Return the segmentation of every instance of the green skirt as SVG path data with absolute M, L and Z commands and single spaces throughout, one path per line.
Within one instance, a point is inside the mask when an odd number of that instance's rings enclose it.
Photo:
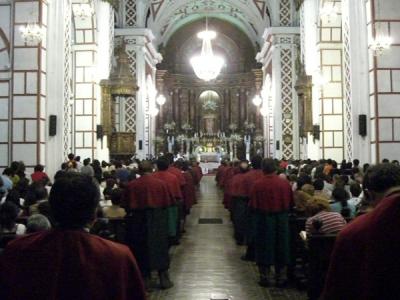
M 271 266 L 269 265 L 285 266 L 289 264 L 290 260 L 289 237 L 289 220 L 287 212 L 277 213 L 269 213 L 258 211 L 254 214 L 255 222 L 255 239 L 256 259 L 257 265 Z
M 178 226 L 179 214 L 179 210 L 177 205 L 174 205 L 167 208 L 168 216 L 168 236 L 171 237 L 176 237 L 177 235 Z

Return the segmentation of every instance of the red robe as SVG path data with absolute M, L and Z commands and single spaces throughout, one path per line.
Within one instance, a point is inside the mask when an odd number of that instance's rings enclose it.
M 288 211 L 293 204 L 293 195 L 291 187 L 288 181 L 274 174 L 272 175 L 265 175 L 260 179 L 255 182 L 252 188 L 250 193 L 250 197 L 249 206 L 254 209 L 260 210 L 264 212 L 271 213 L 276 213 Z
M 192 168 L 196 174 L 198 179 L 198 182 L 200 182 L 203 176 L 202 168 L 201 167 L 197 165 L 198 166 L 195 166 Z
M 134 257 L 128 247 L 101 238 L 90 234 L 82 230 L 52 230 L 24 236 L 10 243 L 0 257 L 0 299 L 25 300 L 78 300 L 83 299 L 109 300 L 113 299 L 126 300 L 145 300 L 146 298 L 143 282 Z
M 230 193 L 231 197 L 234 196 L 246 196 L 246 188 L 244 179 L 246 178 L 247 173 L 241 173 L 234 175 L 231 181 L 230 186 Z
M 229 167 L 221 165 L 222 166 L 219 166 L 217 171 L 215 180 L 216 180 L 218 186 L 222 188 L 223 186 L 223 180 L 225 176 L 225 174 Z
M 243 180 L 244 190 L 243 192 L 245 197 L 246 196 L 249 197 L 250 195 L 251 190 L 255 182 L 263 177 L 264 175 L 263 171 L 261 170 L 260 170 L 253 169 L 248 172 L 245 175 Z
M 154 173 L 153 172 L 152 176 L 166 183 L 168 187 L 168 189 L 170 193 L 174 199 L 182 199 L 183 196 L 181 191 L 180 184 L 178 179 L 175 175 L 170 172 L 166 171 L 158 171 Z
M 351 300 L 366 299 L 398 299 L 400 295 L 400 261 L 399 257 L 400 249 L 400 191 L 389 193 L 373 211 L 357 218 L 344 228 L 337 237 L 331 259 L 330 266 L 322 299 L 347 299 Z
M 130 181 L 125 190 L 125 201 L 128 205 L 130 209 L 160 208 L 169 206 L 174 204 L 174 200 L 170 194 L 168 189 L 167 184 L 151 175 L 145 175 L 131 182 Z
M 224 176 L 223 179 L 224 196 L 223 203 L 225 207 L 225 208 L 229 209 L 230 208 L 231 194 L 231 181 L 234 176 L 239 172 L 239 168 L 235 167 L 229 167 Z
M 195 202 L 195 186 L 193 178 L 190 172 L 184 172 L 183 175 L 185 176 L 186 184 L 183 189 L 184 195 L 184 204 L 186 211 L 187 212 L 188 212 Z
M 173 166 L 170 166 L 167 171 L 172 173 L 173 174 L 177 177 L 180 184 L 180 186 L 182 186 L 186 184 L 185 178 L 180 169 Z

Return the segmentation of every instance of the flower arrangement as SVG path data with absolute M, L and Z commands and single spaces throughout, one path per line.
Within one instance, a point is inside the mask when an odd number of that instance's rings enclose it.
M 235 143 L 238 142 L 242 141 L 242 137 L 238 134 L 232 134 L 230 137 L 230 141 Z
M 182 135 L 178 135 L 176 139 L 177 139 L 177 141 L 181 143 L 182 142 L 184 142 L 187 138 L 185 135 L 181 134 Z
M 265 139 L 264 138 L 262 135 L 257 135 L 254 139 L 256 143 L 263 143 Z
M 245 121 L 244 124 L 244 128 L 247 130 L 254 130 L 256 126 L 255 125 L 255 124 L 251 122 Z
M 164 126 L 164 130 L 169 131 L 173 131 L 175 129 L 176 125 L 176 123 L 172 121 L 171 123 L 165 123 Z
M 232 131 L 238 130 L 236 129 L 238 128 L 237 124 L 233 123 L 231 123 L 228 128 Z
M 188 123 L 186 123 L 182 125 L 182 128 L 184 131 L 188 131 L 192 130 L 192 126 Z

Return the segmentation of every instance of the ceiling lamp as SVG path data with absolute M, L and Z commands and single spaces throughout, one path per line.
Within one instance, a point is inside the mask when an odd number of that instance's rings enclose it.
M 252 101 L 253 101 L 253 104 L 258 107 L 259 106 L 261 105 L 263 100 L 262 100 L 261 96 L 257 94 L 256 96 L 255 94 L 255 96 Z
M 158 114 L 159 113 L 159 109 L 156 107 L 152 107 L 151 109 L 150 107 L 149 113 L 151 117 L 156 117 Z
M 369 47 L 373 52 L 374 56 L 378 56 L 383 55 L 385 51 L 389 50 L 393 42 L 393 40 L 390 36 L 390 31 L 389 24 L 387 23 L 379 22 L 375 22 L 373 30 L 373 38 Z M 379 1 L 377 2 L 376 13 L 378 15 L 382 15 L 381 12 L 381 5 Z
M 94 10 L 90 4 L 86 3 L 81 3 L 83 4 L 75 5 L 73 7 L 74 16 L 81 19 L 81 20 L 85 20 L 93 16 L 94 14 Z
M 197 77 L 205 81 L 209 81 L 214 79 L 218 77 L 224 64 L 223 58 L 214 55 L 212 48 L 211 40 L 216 37 L 216 32 L 208 30 L 208 25 L 206 19 L 206 30 L 198 33 L 197 37 L 203 40 L 201 54 L 192 58 L 190 61 L 191 64 Z
M 264 117 L 267 117 L 268 115 L 268 107 L 265 105 L 263 105 L 260 110 L 260 114 Z
M 25 26 L 22 26 L 20 29 L 21 35 L 24 41 L 27 45 L 34 46 L 38 45 L 43 39 L 44 37 L 44 31 L 42 27 L 36 23 L 29 23 Z
M 156 101 L 158 105 L 163 106 L 166 102 L 166 97 L 164 95 L 160 94 L 157 98 Z
M 373 51 L 374 55 L 374 56 L 378 56 L 382 55 L 385 51 L 389 50 L 391 46 L 393 41 L 391 37 L 389 36 L 382 36 L 384 35 L 374 38 L 371 43 L 370 45 L 370 49 Z
M 330 2 L 328 3 L 324 3 L 323 6 L 320 11 L 320 16 L 321 20 L 325 21 L 328 23 L 330 23 L 336 20 L 338 16 L 338 13 L 335 7 L 334 2 Z

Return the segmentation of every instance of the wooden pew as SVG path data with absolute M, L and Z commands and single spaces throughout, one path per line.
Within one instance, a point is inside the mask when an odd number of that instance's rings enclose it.
M 310 300 L 319 299 L 323 289 L 326 276 L 329 266 L 331 253 L 332 253 L 337 234 L 325 234 L 321 234 L 316 235 L 314 234 L 308 238 L 308 269 L 307 274 L 308 280 L 307 287 L 308 285 L 307 292 Z
M 9 234 L 1 234 L 0 237 L 0 249 L 4 249 L 10 241 L 14 240 L 17 236 L 15 233 L 11 233 Z

